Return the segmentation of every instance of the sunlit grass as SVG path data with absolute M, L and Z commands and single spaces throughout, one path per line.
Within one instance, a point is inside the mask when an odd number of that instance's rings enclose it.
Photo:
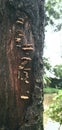
M 44 93 L 51 93 L 49 94 L 54 93 L 58 93 L 61 89 L 62 91 L 62 89 L 55 88 L 45 87 L 44 89 Z

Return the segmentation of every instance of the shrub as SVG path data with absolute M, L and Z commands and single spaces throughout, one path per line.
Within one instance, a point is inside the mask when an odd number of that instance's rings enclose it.
M 62 91 L 59 91 L 58 95 L 55 96 L 53 100 L 53 102 L 49 107 L 47 111 L 47 112 L 49 116 L 52 120 L 56 120 L 55 121 L 60 123 L 61 126 L 62 122 Z

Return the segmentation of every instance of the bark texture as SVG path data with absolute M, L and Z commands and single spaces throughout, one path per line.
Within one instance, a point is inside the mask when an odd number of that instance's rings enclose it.
M 44 0 L 0 0 L 0 128 L 11 130 L 37 130 L 43 130 L 43 84 L 42 80 L 43 68 L 42 56 L 43 52 L 44 34 Z

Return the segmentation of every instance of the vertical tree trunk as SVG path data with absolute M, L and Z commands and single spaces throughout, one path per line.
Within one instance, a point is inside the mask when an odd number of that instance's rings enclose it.
M 12 130 L 18 129 L 23 130 L 43 130 L 43 83 L 42 79 L 43 71 L 43 67 L 42 56 L 43 52 L 44 34 L 44 0 L 19 0 L 21 1 L 15 0 L 0 0 L 0 128 L 2 128 Z

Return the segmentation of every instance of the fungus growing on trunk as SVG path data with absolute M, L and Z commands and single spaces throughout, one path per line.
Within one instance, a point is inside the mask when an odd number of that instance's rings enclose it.
M 21 40 L 21 38 L 15 38 L 16 42 L 20 42 Z
M 23 24 L 23 21 L 17 20 L 16 23 Z
M 29 57 L 22 57 L 21 60 L 26 60 L 30 61 L 33 60 Z
M 35 49 L 32 47 L 24 47 L 21 49 L 27 51 L 28 50 L 29 51 L 33 51 Z
M 29 99 L 29 97 L 24 95 L 23 94 L 20 98 L 25 100 Z

